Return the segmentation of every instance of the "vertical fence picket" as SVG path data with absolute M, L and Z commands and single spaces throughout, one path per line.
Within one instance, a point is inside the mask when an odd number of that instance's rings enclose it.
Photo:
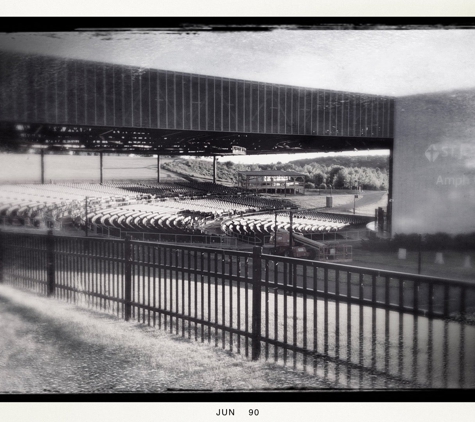
M 372 320 L 371 325 L 372 329 L 371 340 L 371 368 L 374 374 L 376 370 L 376 363 L 377 341 L 377 332 L 376 327 L 377 329 L 376 323 L 377 319 L 376 308 L 376 297 L 377 279 L 375 275 L 372 276 L 371 291 L 372 295 L 371 299 L 372 303 Z M 374 386 L 375 377 L 371 377 L 371 382 L 373 388 Z
M 293 321 L 292 330 L 292 345 L 294 346 L 293 355 L 293 366 L 296 370 L 297 358 L 297 352 L 296 348 L 297 344 L 297 294 L 296 290 L 292 290 L 292 295 L 293 299 L 292 304 L 292 317 Z M 296 264 L 291 264 L 291 268 L 293 268 L 293 274 L 292 278 L 296 278 L 297 272 L 297 268 Z M 292 286 L 296 286 L 295 280 L 292 280 Z
M 261 350 L 261 275 L 262 268 L 261 259 L 261 247 L 255 246 L 253 249 L 253 285 L 252 308 L 252 360 L 258 360 L 260 356 Z
M 16 285 L 70 302 L 81 300 L 79 304 L 108 312 L 113 312 L 129 321 L 137 315 L 138 322 L 151 325 L 163 316 L 166 330 L 210 342 L 232 351 L 241 352 L 241 339 L 245 340 L 245 354 L 251 345 L 251 360 L 259 360 L 263 346 L 267 360 L 273 347 L 275 361 L 293 360 L 293 366 L 306 368 L 308 357 L 313 357 L 313 372 L 320 376 L 319 363 L 325 380 L 338 383 L 345 374 L 347 387 L 353 386 L 352 373 L 358 371 L 361 389 L 372 385 L 377 376 L 385 374 L 384 384 L 387 388 L 393 379 L 416 386 L 435 387 L 474 387 L 475 379 L 471 373 L 474 336 L 473 322 L 466 315 L 472 305 L 475 289 L 470 283 L 453 280 L 352 267 L 317 261 L 307 262 L 291 258 L 262 255 L 262 249 L 256 245 L 252 252 L 215 250 L 132 241 L 129 235 L 125 240 L 85 239 L 39 235 L 11 234 L 0 231 L 0 282 Z
M 232 255 L 229 255 L 229 327 L 233 328 L 233 313 L 234 309 L 233 304 L 233 284 L 234 286 L 233 277 L 234 274 L 233 269 L 233 259 Z M 230 351 L 232 352 L 233 350 L 233 333 L 231 330 L 229 334 Z
M 328 310 L 329 306 L 328 299 L 328 292 L 329 294 L 328 287 L 328 268 L 324 268 L 324 352 L 323 352 L 325 356 L 328 356 L 329 346 L 329 317 Z M 324 379 L 327 380 L 329 367 L 328 366 L 328 360 L 324 358 Z
M 180 320 L 178 316 L 179 314 L 179 270 L 180 272 L 179 258 L 181 257 L 181 253 L 182 252 L 177 249 L 175 251 L 175 267 L 176 267 L 174 284 L 175 286 L 175 307 L 174 307 L 176 315 L 177 315 L 175 319 L 175 334 L 178 335 L 179 333 L 179 322 Z
M 352 296 L 351 287 L 351 280 L 352 274 L 349 270 L 347 273 L 347 293 L 346 291 L 347 299 L 347 358 L 347 362 L 352 363 L 352 309 L 351 300 Z M 348 365 L 347 370 L 347 386 L 349 387 L 351 382 L 352 376 L 352 370 L 351 365 Z
M 237 284 L 236 282 L 237 288 L 237 322 L 236 322 L 238 330 L 241 330 L 241 258 L 242 257 L 238 256 L 236 262 L 237 273 L 236 271 L 237 279 Z M 240 353 L 241 347 L 241 336 L 239 333 L 237 336 L 237 352 Z M 266 277 L 268 277 L 268 271 L 266 271 Z M 266 337 L 268 337 L 268 333 L 266 330 Z M 266 353 L 268 352 L 268 347 L 266 349 Z M 268 356 L 267 353 L 266 356 L 266 360 Z M 266 318 L 268 315 L 266 312 Z M 267 329 L 269 327 L 266 325 Z M 268 345 L 266 342 L 266 347 Z M 268 292 L 268 289 L 265 290 Z
M 307 343 L 307 320 L 308 316 L 307 303 L 308 298 L 307 295 L 307 275 L 308 265 L 303 265 L 302 283 L 303 291 L 304 291 L 303 296 L 303 334 L 302 345 L 305 350 L 308 348 Z M 305 371 L 307 368 L 307 354 L 305 353 L 303 357 L 303 366 Z
M 131 238 L 128 234 L 125 239 L 125 243 L 124 245 L 125 249 L 124 266 L 124 301 L 125 317 L 125 321 L 129 321 L 131 317 L 131 313 L 132 289 L 132 273 L 131 269 L 132 263 L 132 250 L 133 246 L 131 240 Z
M 207 337 L 208 343 L 211 343 L 211 330 L 212 326 L 211 305 L 212 307 L 211 293 L 212 289 L 211 288 L 212 285 L 211 280 L 211 252 L 207 250 L 207 268 L 208 274 L 207 299 L 208 309 L 207 316 L 207 320 L 209 324 L 207 333 Z
M 287 347 L 288 341 L 288 292 L 287 288 L 289 281 L 288 277 L 289 275 L 289 267 L 288 260 L 285 259 L 283 269 L 283 342 L 285 345 L 283 348 L 283 362 L 285 366 L 287 363 L 287 357 L 288 351 Z
M 181 255 L 181 263 L 182 273 L 181 286 L 181 312 L 184 317 L 185 315 L 185 267 L 185 254 L 188 258 L 189 256 L 189 251 L 184 251 Z M 185 318 L 182 318 L 182 331 L 181 333 L 182 337 L 185 337 Z M 189 275 L 189 270 L 190 272 L 189 265 L 187 270 L 188 270 L 187 274 Z
M 193 305 L 195 321 L 197 321 L 198 317 L 198 256 L 199 252 L 195 250 L 194 257 L 194 270 L 195 268 L 194 277 L 193 290 L 194 298 L 194 307 Z M 195 322 L 194 327 L 194 336 L 196 342 L 198 339 L 198 324 L 199 323 Z M 223 350 L 225 347 L 224 330 L 223 332 Z M 223 272 L 223 288 L 224 286 L 224 270 Z M 223 297 L 224 295 L 224 289 L 223 291 Z M 223 313 L 224 315 L 224 310 Z
M 274 262 L 274 286 L 275 284 L 274 291 L 274 339 L 277 340 L 279 339 L 278 321 L 279 319 L 279 292 L 278 288 L 279 276 L 279 269 L 277 259 Z M 274 361 L 277 362 L 278 360 L 278 347 L 274 345 Z
M 359 367 L 359 382 L 360 388 L 363 387 L 363 373 L 362 369 L 364 366 L 364 308 L 362 302 L 364 299 L 364 274 L 360 272 L 359 277 L 359 298 L 360 302 L 359 311 Z
M 0 284 L 3 284 L 5 280 L 4 276 L 5 258 L 5 246 L 4 248 L 5 240 L 5 236 L 2 230 L 0 230 Z
M 390 281 L 389 277 L 386 277 L 384 286 L 385 290 L 385 303 L 386 307 L 385 314 L 385 337 L 384 335 L 386 345 L 384 355 L 384 369 L 386 373 L 390 373 L 390 351 L 389 353 L 390 347 L 389 348 L 390 340 L 390 314 L 389 310 L 390 302 Z M 385 386 L 388 387 L 388 377 L 385 380 Z
M 54 296 L 55 292 L 55 241 L 53 231 L 49 229 L 47 237 L 47 296 L 49 297 Z
M 335 269 L 335 356 L 336 362 L 335 369 L 336 373 L 335 378 L 337 383 L 339 383 L 340 369 L 340 271 Z
M 191 317 L 191 281 L 192 267 L 191 263 L 192 255 L 192 251 L 189 251 L 188 256 L 188 299 L 187 303 L 188 305 L 187 315 Z M 188 323 L 188 338 L 191 338 L 191 323 Z
M 313 273 L 313 364 L 314 374 L 316 374 L 317 366 L 318 340 L 318 318 L 317 297 L 317 293 L 318 271 L 315 262 L 312 267 Z
M 219 302 L 218 295 L 218 252 L 214 250 L 214 312 L 215 334 L 215 347 L 218 347 L 218 331 L 219 333 L 218 324 L 218 300 Z M 246 349 L 246 358 L 247 356 L 247 347 Z M 246 314 L 246 319 L 247 317 L 247 312 Z
M 222 251 L 221 254 L 221 311 L 221 325 L 225 327 L 226 313 L 226 284 L 225 280 L 226 266 L 225 258 L 226 256 L 224 251 Z M 221 328 L 222 348 L 225 349 L 226 343 L 226 331 Z
M 466 332 L 465 334 L 466 320 L 466 314 L 465 316 L 466 308 L 466 288 L 460 288 L 459 311 L 461 323 L 460 332 L 460 339 L 459 362 L 459 387 L 464 388 L 466 379 L 465 374 L 466 370 L 465 363 L 465 340 Z

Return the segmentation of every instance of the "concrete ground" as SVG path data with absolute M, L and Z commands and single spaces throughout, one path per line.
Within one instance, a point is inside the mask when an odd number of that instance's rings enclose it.
M 355 203 L 354 196 L 356 194 L 342 193 L 334 190 L 332 194 L 333 200 L 333 208 L 326 208 L 326 199 L 329 193 L 314 191 L 307 191 L 305 195 L 290 195 L 286 198 L 292 201 L 301 208 L 309 209 L 312 208 L 319 208 L 323 211 L 334 212 L 353 213 L 353 207 L 355 207 L 356 214 L 363 215 L 374 216 L 375 210 L 379 207 L 387 208 L 387 191 L 370 191 L 358 193 L 358 197 Z
M 196 342 L 136 323 L 127 323 L 112 316 L 14 289 L 0 284 L 0 394 L 77 393 L 165 393 L 180 390 L 203 392 L 228 390 L 235 391 L 246 391 L 329 388 L 328 384 L 315 377 L 263 362 L 251 362 L 242 357 L 205 344 Z

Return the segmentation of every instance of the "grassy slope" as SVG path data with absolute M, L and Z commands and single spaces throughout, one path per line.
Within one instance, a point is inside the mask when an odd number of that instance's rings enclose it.
M 315 378 L 263 363 L 246 361 L 242 358 L 205 344 L 186 340 L 136 323 L 127 323 L 105 314 L 78 308 L 72 305 L 22 292 L 6 286 L 0 286 L 0 333 L 0 392 L 28 392 L 32 393 L 53 392 L 73 393 L 84 392 L 163 392 L 169 389 L 214 390 L 254 390 L 293 387 L 321 388 L 326 386 Z

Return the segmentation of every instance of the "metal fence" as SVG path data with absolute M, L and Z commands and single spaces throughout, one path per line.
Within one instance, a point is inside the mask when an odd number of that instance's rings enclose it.
M 459 281 L 262 254 L 258 246 L 251 252 L 223 250 L 115 239 L 58 237 L 51 235 L 0 233 L 0 277 L 1 282 L 115 314 L 119 317 L 158 327 L 174 334 L 213 344 L 252 358 L 269 360 L 314 374 L 331 385 L 348 388 L 475 388 L 475 284 Z

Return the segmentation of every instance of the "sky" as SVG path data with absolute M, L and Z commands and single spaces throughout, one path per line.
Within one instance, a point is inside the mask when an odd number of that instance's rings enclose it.
M 267 32 L 205 32 L 187 33 L 155 31 L 100 31 L 87 30 L 80 32 L 30 33 L 24 32 L 0 33 L 0 49 L 19 51 L 137 66 L 297 86 L 394 96 L 402 96 L 430 92 L 475 88 L 475 29 L 387 30 L 302 30 L 278 28 Z
M 266 82 L 288 85 L 393 96 L 402 96 L 430 92 L 475 88 L 475 29 L 389 30 L 303 30 L 278 28 L 265 32 L 194 32 L 126 30 L 114 31 L 47 32 L 37 33 L 20 32 L 0 33 L 0 49 L 42 54 L 127 65 Z M 219 159 L 239 163 L 273 163 L 299 159 L 299 154 L 223 157 Z M 330 155 L 304 153 L 303 157 Z M 371 154 L 387 154 L 387 151 L 375 151 Z

